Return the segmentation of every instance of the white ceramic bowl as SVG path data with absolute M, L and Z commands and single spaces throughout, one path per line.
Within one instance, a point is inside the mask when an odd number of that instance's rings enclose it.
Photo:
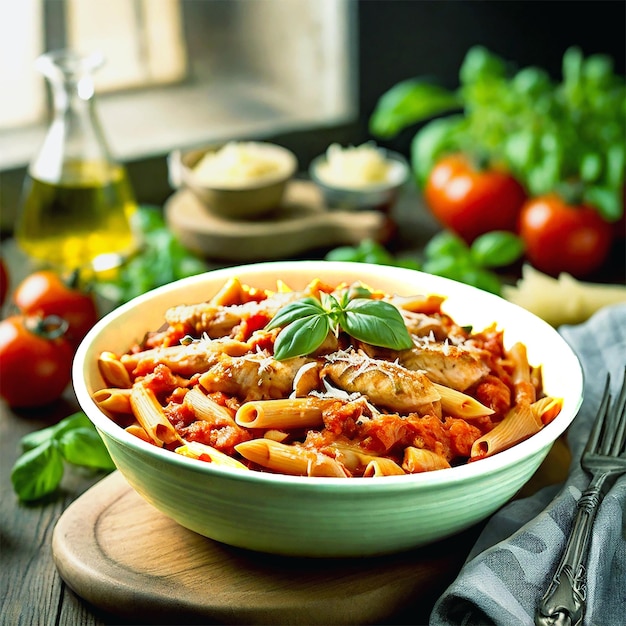
M 158 509 L 191 530 L 226 544 L 272 553 L 307 556 L 362 556 L 395 552 L 427 544 L 459 532 L 490 516 L 526 483 L 544 459 L 556 438 L 570 425 L 582 401 L 582 371 L 575 354 L 553 328 L 527 311 L 498 297 L 446 279 L 406 269 L 374 265 L 320 261 L 278 262 L 228 268 L 178 281 L 144 295 L 110 313 L 93 328 L 78 349 L 73 369 L 74 387 L 81 406 L 101 434 L 118 468 L 135 490 Z M 236 276 L 252 286 L 274 288 L 278 277 L 294 288 L 301 288 L 316 276 L 329 283 L 362 280 L 373 287 L 400 294 L 435 293 L 448 296 L 443 308 L 459 322 L 481 329 L 495 321 L 503 329 L 507 346 L 519 339 L 527 345 L 530 363 L 542 364 L 546 392 L 565 399 L 559 416 L 536 435 L 506 451 L 468 465 L 419 474 L 371 479 L 298 477 L 218 467 L 154 447 L 125 432 L 99 410 L 90 395 L 103 386 L 95 359 L 101 351 L 123 352 L 148 330 L 160 328 L 168 306 L 205 301 L 230 277 Z

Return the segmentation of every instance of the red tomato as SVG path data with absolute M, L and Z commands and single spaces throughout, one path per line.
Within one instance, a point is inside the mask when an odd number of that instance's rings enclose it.
M 606 259 L 610 251 L 613 238 L 613 226 L 602 219 L 596 210 L 591 207 L 569 205 L 554 193 L 529 200 L 522 209 L 520 216 L 519 233 L 525 243 L 527 259 L 539 270 L 555 276 L 562 272 L 566 272 L 578 277 L 587 275 L 600 267 Z
M 46 270 L 35 272 L 27 277 L 17 286 L 13 298 L 16 305 L 23 314 L 44 317 L 56 315 L 66 320 L 69 325 L 67 337 L 76 347 L 98 319 L 97 309 L 93 299 L 90 295 L 66 283 L 59 275 L 52 271 Z
M 11 407 L 34 407 L 49 404 L 61 395 L 70 381 L 73 356 L 73 349 L 70 343 L 62 334 L 67 327 L 63 320 L 53 317 L 44 319 L 19 316 L 11 316 L 0 322 L 0 395 Z
M 498 169 L 479 170 L 473 167 L 468 159 L 462 155 L 451 155 L 439 160 L 429 175 L 424 191 L 425 200 L 435 218 L 444 226 L 460 235 L 466 242 L 470 243 L 481 234 L 495 230 L 515 231 L 520 210 L 526 198 L 524 188 L 508 173 Z

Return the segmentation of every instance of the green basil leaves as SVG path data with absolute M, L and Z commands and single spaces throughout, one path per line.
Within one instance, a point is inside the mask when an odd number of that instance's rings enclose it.
M 268 325 L 266 329 L 282 328 L 276 339 L 274 350 L 274 359 L 283 360 L 312 353 L 322 344 L 330 332 L 337 334 L 342 330 L 354 338 L 372 345 L 398 350 L 409 349 L 413 344 L 402 317 L 398 309 L 388 302 L 371 298 L 371 292 L 361 287 L 342 293 L 338 298 L 329 294 L 322 293 L 320 300 L 310 296 L 281 308 Z
M 14 491 L 23 502 L 36 501 L 54 492 L 60 484 L 64 473 L 65 463 L 108 472 L 116 469 L 105 446 L 95 428 L 83 412 L 79 412 L 62 420 L 58 424 L 26 435 L 21 441 L 22 453 L 14 465 L 11 476 Z

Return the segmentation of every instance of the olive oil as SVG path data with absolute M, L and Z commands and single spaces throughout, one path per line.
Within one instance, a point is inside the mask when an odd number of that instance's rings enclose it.
M 137 246 L 132 228 L 132 216 L 136 209 L 134 195 L 124 166 L 111 157 L 95 108 L 95 87 L 93 75 L 105 60 L 99 53 L 84 55 L 71 50 L 58 50 L 40 55 L 35 64 L 47 80 L 52 94 L 53 116 L 41 148 L 30 164 L 25 183 L 15 234 L 18 245 L 35 261 L 59 270 L 104 271 L 119 266 Z
M 58 268 L 68 270 L 91 266 L 97 269 L 98 262 L 121 260 L 135 248 L 135 239 L 131 226 L 132 215 L 136 208 L 133 193 L 124 168 L 120 165 L 108 162 L 77 162 L 65 161 L 60 181 L 48 181 L 29 174 L 25 183 L 22 212 L 16 228 L 16 239 L 21 248 L 32 258 Z

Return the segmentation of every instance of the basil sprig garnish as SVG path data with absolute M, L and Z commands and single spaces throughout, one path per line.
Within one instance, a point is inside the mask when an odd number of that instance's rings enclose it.
M 337 334 L 342 330 L 357 340 L 376 346 L 399 350 L 412 348 L 413 343 L 400 313 L 396 307 L 387 302 L 371 298 L 371 292 L 361 286 L 341 293 L 339 297 L 321 292 L 319 300 L 313 297 L 307 297 L 282 307 L 268 325 L 267 329 L 282 328 L 276 338 L 274 349 L 274 358 L 279 361 L 312 353 L 322 344 L 330 332 Z

